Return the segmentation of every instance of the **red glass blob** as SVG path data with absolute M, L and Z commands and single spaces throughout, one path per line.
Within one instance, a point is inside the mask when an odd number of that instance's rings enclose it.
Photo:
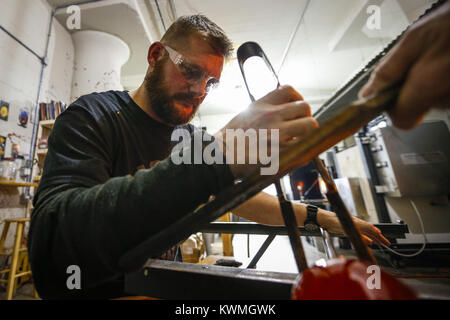
M 415 293 L 400 281 L 382 270 L 377 266 L 373 266 L 368 263 L 353 259 L 335 259 L 328 262 L 327 267 L 317 266 L 309 268 L 298 277 L 293 287 L 291 299 L 296 300 L 406 300 L 417 299 Z

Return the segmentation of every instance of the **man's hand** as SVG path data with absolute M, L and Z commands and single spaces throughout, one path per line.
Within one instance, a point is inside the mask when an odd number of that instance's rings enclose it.
M 390 246 L 389 240 L 385 238 L 382 234 L 380 230 L 371 223 L 365 221 L 355 217 L 352 217 L 353 221 L 360 232 L 364 241 L 368 244 L 370 244 L 374 241 L 378 243 Z M 332 233 L 343 234 L 343 230 L 338 218 L 335 213 L 328 211 L 320 209 L 317 217 L 319 225 L 328 231 Z
M 403 80 L 404 84 L 400 92 L 397 104 L 389 113 L 394 125 L 403 129 L 409 129 L 419 124 L 427 111 L 432 108 L 450 108 L 450 83 L 449 79 L 450 69 L 450 2 L 447 2 L 435 12 L 412 26 L 405 34 L 398 44 L 394 47 L 373 72 L 369 81 L 360 92 L 360 96 L 365 97 L 375 93 L 386 87 L 397 83 Z
M 302 96 L 290 86 L 282 86 L 253 103 L 244 111 L 239 114 L 234 118 L 222 129 L 214 135 L 218 140 L 224 142 L 225 148 L 225 153 L 230 151 L 229 146 L 226 141 L 226 129 L 242 129 L 245 131 L 249 129 L 253 129 L 257 131 L 260 129 L 268 129 L 267 136 L 258 135 L 258 146 L 253 148 L 248 148 L 248 143 L 245 150 L 237 150 L 235 143 L 233 153 L 235 155 L 242 152 L 246 152 L 246 159 L 245 164 L 229 164 L 232 172 L 236 178 L 243 177 L 258 165 L 250 165 L 248 159 L 252 157 L 257 158 L 259 163 L 259 154 L 251 154 L 251 152 L 258 153 L 259 146 L 263 145 L 267 146 L 267 154 L 273 156 L 271 148 L 272 143 L 270 129 L 279 129 L 279 150 L 274 151 L 281 153 L 289 146 L 302 140 L 303 137 L 318 127 L 317 121 L 311 115 L 310 105 L 303 101 Z
M 268 194 L 264 192 L 261 192 L 232 210 L 233 213 L 248 220 L 269 225 L 284 225 L 284 222 L 277 197 Z M 382 235 L 380 230 L 370 223 L 357 218 L 353 216 L 353 220 L 356 226 L 360 231 L 365 242 L 370 244 L 373 241 L 389 246 L 390 242 Z M 317 221 L 321 227 L 332 233 L 343 234 L 341 225 L 335 213 L 323 209 L 319 209 L 317 215 Z M 303 226 L 307 216 L 306 204 L 293 203 L 294 212 L 299 226 Z

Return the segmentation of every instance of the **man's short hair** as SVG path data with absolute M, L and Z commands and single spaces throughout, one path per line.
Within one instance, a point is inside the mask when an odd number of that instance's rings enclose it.
M 231 56 L 233 49 L 232 43 L 225 33 L 220 27 L 205 16 L 197 13 L 196 15 L 182 16 L 175 21 L 169 28 L 161 39 L 161 42 L 174 45 L 182 43 L 185 40 L 192 34 L 198 34 L 206 36 L 208 42 L 215 52 L 226 58 Z

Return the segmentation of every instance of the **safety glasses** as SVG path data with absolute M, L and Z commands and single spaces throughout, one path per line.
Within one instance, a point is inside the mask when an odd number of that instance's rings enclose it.
M 219 79 L 210 76 L 199 66 L 193 63 L 183 55 L 172 48 L 166 45 L 165 44 L 165 48 L 169 55 L 170 60 L 172 61 L 184 78 L 186 82 L 191 85 L 195 85 L 199 83 L 202 83 L 206 80 L 205 92 L 208 93 L 219 85 Z

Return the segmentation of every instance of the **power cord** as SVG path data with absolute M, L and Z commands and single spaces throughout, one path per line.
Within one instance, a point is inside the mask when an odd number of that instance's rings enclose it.
M 410 254 L 406 254 L 398 252 L 390 248 L 383 244 L 381 244 L 382 247 L 395 254 L 404 257 L 414 257 L 422 253 L 424 250 L 428 241 L 425 233 L 424 226 L 421 216 L 416 206 L 412 200 L 410 200 L 411 205 L 413 206 L 414 210 L 416 213 L 420 223 L 424 240 L 424 242 L 422 246 L 416 253 Z

